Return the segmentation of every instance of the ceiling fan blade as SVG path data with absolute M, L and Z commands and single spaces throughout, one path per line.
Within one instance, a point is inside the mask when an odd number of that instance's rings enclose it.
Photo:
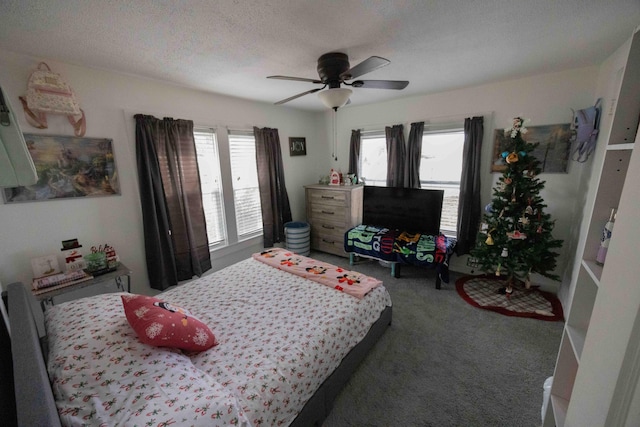
M 298 81 L 309 82 L 318 84 L 322 84 L 322 81 L 316 79 L 312 79 L 297 77 L 274 75 L 276 76 L 269 76 L 266 78 L 274 79 L 289 80 Z
M 389 64 L 391 62 L 384 58 L 376 56 L 371 56 L 371 57 L 361 62 L 355 66 L 344 72 L 340 74 L 340 78 L 344 80 L 349 80 L 358 77 L 362 75 L 373 71 Z
M 403 89 L 407 87 L 410 81 L 403 81 L 381 80 L 360 80 L 354 81 L 351 85 L 354 87 L 362 88 L 385 89 L 392 89 L 399 90 Z
M 318 88 L 307 91 L 293 96 L 274 103 L 274 105 L 280 105 L 290 101 L 308 94 L 314 93 L 323 89 L 325 88 L 323 86 L 322 88 Z

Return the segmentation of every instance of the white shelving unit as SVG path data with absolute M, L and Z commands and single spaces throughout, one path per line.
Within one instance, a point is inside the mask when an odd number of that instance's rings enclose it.
M 640 349 L 640 339 L 626 333 L 640 327 L 640 301 L 626 300 L 625 287 L 638 287 L 640 280 L 640 218 L 625 218 L 621 222 L 621 216 L 633 216 L 638 209 L 637 188 L 640 184 L 633 176 L 639 174 L 640 160 L 632 161 L 634 147 L 639 144 L 638 125 L 640 114 L 640 34 L 637 30 L 632 38 L 603 64 L 597 94 L 604 101 L 597 150 L 594 155 L 588 191 L 584 209 L 570 292 L 573 292 L 558 355 L 550 397 L 543 423 L 544 427 L 559 426 L 606 426 L 615 416 L 619 422 L 628 415 L 612 414 L 615 396 L 621 396 L 630 402 L 640 398 L 634 395 L 640 374 L 636 376 L 634 384 L 623 386 L 625 374 L 622 367 L 631 366 L 640 370 L 640 352 L 630 353 L 630 348 Z M 604 266 L 596 264 L 595 257 L 602 233 L 602 228 L 608 218 L 612 208 L 619 208 L 607 259 Z M 613 266 L 625 264 L 626 257 L 636 261 L 623 267 L 638 270 L 635 283 L 618 283 Z M 613 248 L 631 244 L 635 239 L 636 253 L 626 254 Z M 610 311 L 617 303 L 621 311 Z M 616 347 L 603 349 L 607 342 Z M 607 351 L 616 356 L 607 358 Z M 613 325 L 619 325 L 619 329 L 611 330 Z M 627 226 L 635 220 L 635 227 Z

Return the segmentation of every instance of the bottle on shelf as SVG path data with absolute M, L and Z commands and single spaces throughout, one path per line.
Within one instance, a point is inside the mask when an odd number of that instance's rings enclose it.
M 596 257 L 596 264 L 600 265 L 604 265 L 605 260 L 615 221 L 616 213 L 616 209 L 612 207 L 609 219 L 604 226 L 602 236 Z

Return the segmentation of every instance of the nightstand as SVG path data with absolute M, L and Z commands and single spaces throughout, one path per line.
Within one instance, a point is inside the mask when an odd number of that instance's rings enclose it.
M 71 285 L 64 286 L 55 286 L 50 290 L 37 294 L 33 291 L 34 296 L 40 303 L 43 310 L 48 306 L 54 306 L 54 298 L 65 299 L 62 295 L 74 293 L 82 294 L 80 297 L 95 295 L 105 292 L 105 289 L 110 285 L 114 285 L 117 290 L 123 292 L 130 292 L 130 280 L 131 270 L 127 268 L 124 264 L 120 263 L 116 270 L 97 276 L 85 281 Z M 76 299 L 77 297 L 67 299 Z

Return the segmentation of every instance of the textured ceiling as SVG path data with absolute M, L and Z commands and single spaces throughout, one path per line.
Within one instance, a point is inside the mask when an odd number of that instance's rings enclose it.
M 374 54 L 391 60 L 390 65 L 365 75 L 362 79 L 410 80 L 405 90 L 353 89 L 352 106 L 445 90 L 600 63 L 627 39 L 640 23 L 640 0 L 451 0 L 429 1 L 393 0 L 218 0 L 128 0 L 0 0 L 0 48 L 37 57 L 143 76 L 217 93 L 272 103 L 318 86 L 306 82 L 267 80 L 267 75 L 284 75 L 317 79 L 316 60 L 323 53 L 338 51 L 348 54 L 352 66 Z M 316 94 L 310 94 L 282 106 L 313 110 L 324 109 Z

